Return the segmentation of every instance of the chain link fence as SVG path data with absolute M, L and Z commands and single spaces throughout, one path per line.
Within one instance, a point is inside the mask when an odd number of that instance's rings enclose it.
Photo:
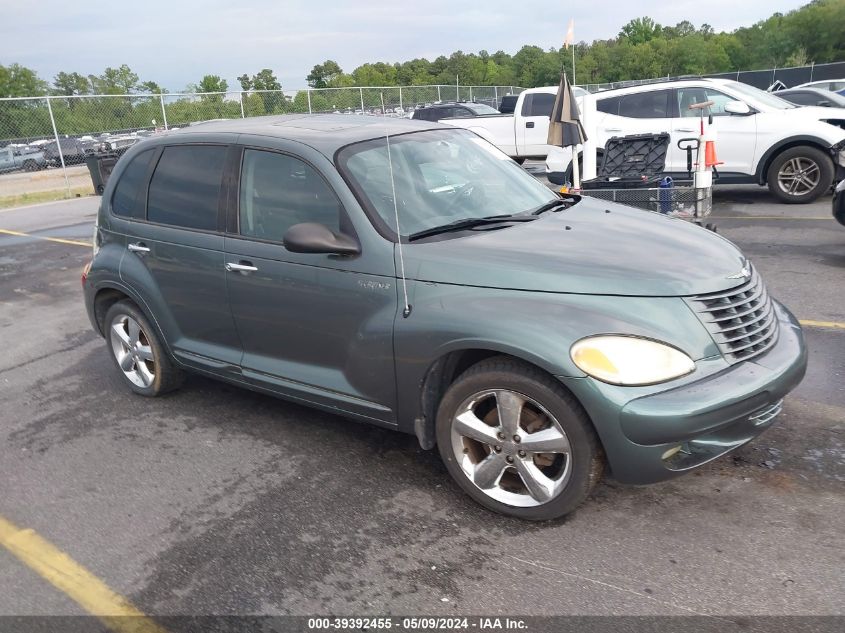
M 739 71 L 701 75 L 705 77 L 731 79 L 765 90 L 779 82 L 788 87 L 793 87 L 805 83 L 824 80 L 840 80 L 845 79 L 845 61 L 821 64 L 812 64 L 803 66 L 746 71 Z M 582 84 L 577 84 L 592 93 L 613 89 L 660 82 L 678 78 L 679 77 L 665 77 L 604 83 Z
M 497 107 L 502 96 L 521 92 L 521 88 L 513 86 L 483 86 L 430 85 L 426 86 L 329 88 L 292 91 L 249 91 L 205 93 L 52 96 L 0 99 L 0 204 L 20 204 L 45 199 L 61 189 L 67 197 L 91 193 L 93 189 L 86 165 L 87 157 L 108 153 L 120 155 L 133 144 L 147 136 L 209 120 L 242 118 L 274 114 L 307 113 L 365 114 L 398 117 L 409 116 L 417 108 L 441 101 L 475 101 Z

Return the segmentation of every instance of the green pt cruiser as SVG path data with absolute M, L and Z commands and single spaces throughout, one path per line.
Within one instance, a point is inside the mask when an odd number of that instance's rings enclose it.
M 745 444 L 773 424 L 785 396 L 804 376 L 807 357 L 800 326 L 788 310 L 770 297 L 757 271 L 730 241 L 690 223 L 589 198 L 555 195 L 490 144 L 469 132 L 427 122 L 360 116 L 289 116 L 212 122 L 141 141 L 120 160 L 104 191 L 95 231 L 95 255 L 83 274 L 84 297 L 93 327 L 105 338 L 113 364 L 133 392 L 153 397 L 176 388 L 187 370 L 416 436 L 424 449 L 437 447 L 450 473 L 466 493 L 487 508 L 528 520 L 561 517 L 582 503 L 607 468 L 620 483 L 647 484 L 682 474 Z

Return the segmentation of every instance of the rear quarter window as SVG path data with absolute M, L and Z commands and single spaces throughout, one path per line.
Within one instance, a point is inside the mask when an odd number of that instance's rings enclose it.
M 142 152 L 133 157 L 122 173 L 112 195 L 111 206 L 112 211 L 115 215 L 123 217 L 143 217 L 143 200 L 140 194 L 145 185 L 149 167 L 154 151 L 150 149 Z
M 147 219 L 152 222 L 193 229 L 214 231 L 218 229 L 219 199 L 227 150 L 226 146 L 210 145 L 178 145 L 165 148 L 157 165 L 150 183 L 147 210 Z

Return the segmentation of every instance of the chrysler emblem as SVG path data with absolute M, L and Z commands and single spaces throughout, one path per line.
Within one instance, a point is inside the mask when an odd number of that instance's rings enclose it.
M 746 279 L 751 277 L 751 272 L 750 267 L 747 263 L 739 272 L 731 275 L 727 276 L 727 279 Z

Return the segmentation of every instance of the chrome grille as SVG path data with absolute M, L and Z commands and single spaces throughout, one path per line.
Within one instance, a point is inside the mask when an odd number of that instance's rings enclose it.
M 731 363 L 747 360 L 763 353 L 776 343 L 778 334 L 778 323 L 772 302 L 760 277 L 752 266 L 751 276 L 747 281 L 730 290 L 695 296 L 688 299 L 690 304 L 712 335 L 724 357 Z

